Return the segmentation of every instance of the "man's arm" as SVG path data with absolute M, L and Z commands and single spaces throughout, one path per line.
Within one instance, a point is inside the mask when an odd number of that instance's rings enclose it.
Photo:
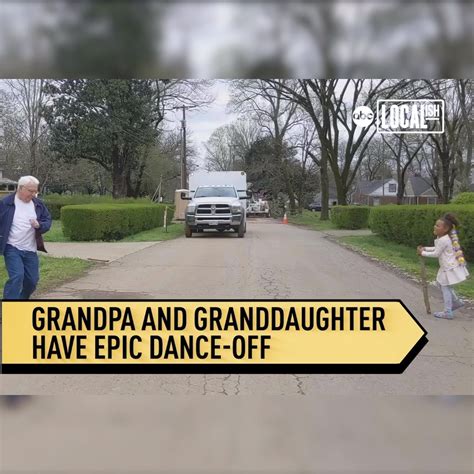
M 38 215 L 39 231 L 42 235 L 43 234 L 50 230 L 52 223 L 51 215 L 50 215 L 49 211 L 46 206 L 42 203 L 41 202 L 40 209 L 41 207 L 41 212 L 39 216 Z

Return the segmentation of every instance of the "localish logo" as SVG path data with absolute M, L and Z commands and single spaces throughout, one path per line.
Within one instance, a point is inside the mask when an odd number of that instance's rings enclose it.
M 377 132 L 385 134 L 403 134 L 407 133 L 416 134 L 440 134 L 444 133 L 444 124 L 445 104 L 443 99 L 424 99 L 410 100 L 388 99 L 377 100 Z

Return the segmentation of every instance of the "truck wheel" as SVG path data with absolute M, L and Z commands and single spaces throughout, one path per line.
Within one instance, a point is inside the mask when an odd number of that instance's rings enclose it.
M 239 226 L 237 230 L 238 236 L 239 238 L 243 238 L 245 234 L 246 230 L 246 226 L 244 220 Z
M 186 238 L 191 238 L 192 236 L 192 230 L 190 226 L 186 224 L 185 227 L 185 234 Z

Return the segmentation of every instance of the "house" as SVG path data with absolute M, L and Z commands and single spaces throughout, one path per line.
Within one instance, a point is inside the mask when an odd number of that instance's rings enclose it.
M 330 189 L 329 192 L 329 207 L 330 207 L 338 205 L 337 195 L 335 190 Z M 312 203 L 313 204 L 321 204 L 321 193 L 317 193 L 314 197 Z
M 439 198 L 436 193 L 433 189 L 429 180 L 418 175 L 408 177 L 405 187 L 405 190 L 403 200 L 403 204 L 437 204 Z
M 0 199 L 7 195 L 12 193 L 16 191 L 17 186 L 17 182 L 3 177 L 3 171 L 4 170 L 0 169 Z
M 359 181 L 353 194 L 351 200 L 352 204 L 375 206 L 383 204 L 397 204 L 397 196 L 398 184 L 396 180 L 392 178 L 382 180 L 366 181 Z

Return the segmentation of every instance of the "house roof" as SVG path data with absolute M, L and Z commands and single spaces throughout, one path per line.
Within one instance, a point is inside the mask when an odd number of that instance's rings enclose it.
M 420 196 L 431 190 L 433 194 L 435 194 L 431 187 L 431 185 L 430 181 L 420 176 L 412 176 L 407 179 L 411 183 L 411 187 L 413 191 L 413 196 Z M 429 194 L 431 193 L 426 193 Z
M 5 178 L 0 178 L 0 184 L 17 184 L 17 181 L 15 181 Z
M 358 182 L 356 192 L 357 192 L 364 195 L 369 195 L 379 188 L 394 180 L 393 178 L 390 178 L 382 180 L 364 181 L 360 181 Z

